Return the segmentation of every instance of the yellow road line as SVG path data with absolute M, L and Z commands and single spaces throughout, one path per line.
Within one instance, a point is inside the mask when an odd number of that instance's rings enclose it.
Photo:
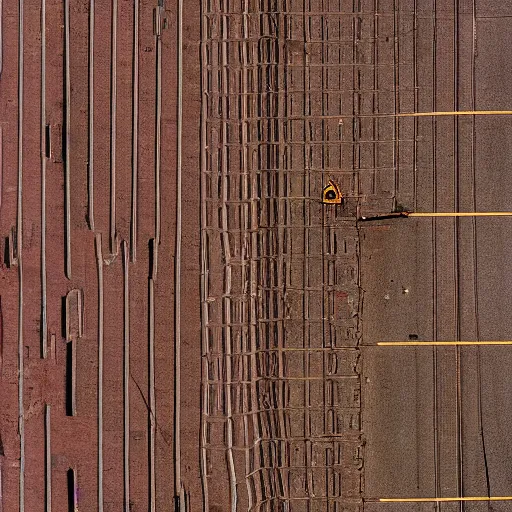
M 512 115 L 512 110 L 474 110 L 472 111 L 446 111 L 424 112 L 402 113 L 393 114 L 394 116 L 399 117 L 417 117 L 440 116 L 453 116 L 476 115 Z
M 325 119 L 369 118 L 384 118 L 407 117 L 457 116 L 472 116 L 495 115 L 507 116 L 512 114 L 512 110 L 470 110 L 466 111 L 442 111 L 420 112 L 385 113 L 362 114 L 356 115 L 333 115 L 317 116 Z
M 401 341 L 379 342 L 378 341 L 377 346 L 455 346 L 488 345 L 512 345 L 512 341 L 507 341 Z
M 492 216 L 512 216 L 512 212 L 502 211 L 504 212 L 414 212 L 408 213 L 407 217 L 469 217 Z
M 437 498 L 430 497 L 428 498 L 382 498 L 377 501 L 382 502 L 392 502 L 396 503 L 419 502 L 444 502 L 487 501 L 508 501 L 512 500 L 512 496 L 502 496 L 488 497 L 486 496 L 482 497 L 476 496 L 478 497 L 459 497 Z

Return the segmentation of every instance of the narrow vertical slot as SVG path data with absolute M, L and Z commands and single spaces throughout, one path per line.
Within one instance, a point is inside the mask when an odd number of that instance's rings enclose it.
M 154 278 L 156 271 L 155 273 L 156 267 L 156 256 L 157 258 L 155 239 L 153 238 L 149 240 L 149 279 Z
M 3 482 L 4 460 L 4 452 L 1 434 L 0 435 L 0 512 L 4 512 L 3 501 L 3 496 L 4 486 Z
M 72 416 L 72 354 L 72 344 L 69 342 L 67 342 L 66 347 L 66 416 Z
M 52 476 L 51 453 L 51 404 L 45 404 L 45 512 L 52 512 Z
M 75 416 L 76 412 L 75 402 L 76 404 L 76 353 L 75 355 L 76 347 L 76 342 L 74 340 L 66 342 L 66 416 Z
M 4 240 L 4 246 L 3 263 L 6 267 L 8 270 L 11 266 L 10 249 L 9 237 L 5 237 Z
M 3 320 L 2 301 L 2 297 L 0 294 L 0 380 L 2 376 L 3 360 Z M 1 440 L 1 436 L 0 439 L 0 456 L 2 453 L 2 449 L 3 451 Z
M 66 339 L 67 333 L 67 303 L 66 296 L 62 296 L 64 297 L 61 297 L 61 334 L 62 338 Z
M 51 132 L 50 125 L 47 124 L 45 127 L 45 155 L 49 160 L 51 153 Z
M 75 469 L 71 468 L 67 472 L 67 481 L 68 503 L 68 512 L 78 512 L 78 508 L 77 483 L 76 473 Z

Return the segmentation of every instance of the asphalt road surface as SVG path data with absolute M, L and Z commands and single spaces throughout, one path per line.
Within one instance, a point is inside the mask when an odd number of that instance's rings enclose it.
M 380 341 L 511 340 L 512 332 L 508 242 L 512 233 L 511 218 L 490 217 L 475 219 L 400 219 L 361 226 L 362 286 L 364 290 L 363 337 L 363 429 L 366 439 L 365 462 L 365 495 L 368 499 L 398 497 L 510 496 L 512 487 L 510 468 L 511 441 L 508 432 L 512 411 L 509 401 L 512 352 L 508 347 L 374 347 Z M 512 68 L 504 50 L 509 44 L 512 8 L 509 2 L 437 2 L 437 15 L 431 2 L 419 2 L 417 50 L 411 49 L 419 70 L 416 81 L 419 111 L 450 110 L 508 110 L 510 103 Z M 420 211 L 511 211 L 509 174 L 511 138 L 511 117 L 486 116 L 482 117 L 423 119 L 403 124 L 402 136 L 417 135 L 413 150 L 402 160 L 396 200 L 408 209 Z M 512 510 L 512 503 L 504 501 L 491 503 L 443 503 L 440 510 Z M 432 510 L 435 504 L 367 504 L 367 510 Z

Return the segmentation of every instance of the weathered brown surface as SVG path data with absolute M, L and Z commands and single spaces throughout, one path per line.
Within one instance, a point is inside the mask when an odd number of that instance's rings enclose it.
M 289 2 L 262 6 L 248 1 L 236 6 L 204 3 L 203 52 L 204 133 L 203 202 L 203 261 L 205 276 L 203 330 L 204 371 L 203 448 L 206 501 L 208 510 L 223 510 L 229 505 L 232 510 L 360 510 L 361 504 L 363 451 L 360 416 L 359 341 L 360 335 L 358 254 L 359 234 L 353 217 L 362 181 L 360 146 L 353 141 L 353 113 L 360 113 L 358 67 L 352 67 L 361 22 L 358 16 L 336 4 Z M 321 193 L 330 178 L 338 182 L 347 198 L 345 206 L 322 206 Z
M 378 497 L 509 495 L 510 351 L 506 348 L 384 349 L 373 345 L 388 340 L 511 339 L 508 257 L 509 224 L 504 219 L 383 219 L 361 223 L 356 220 L 396 211 L 510 210 L 510 117 L 395 118 L 393 113 L 510 108 L 510 2 L 419 0 L 302 0 L 185 2 L 182 28 L 183 68 L 178 68 L 178 4 L 139 1 L 138 131 L 133 128 L 135 2 L 120 0 L 95 2 L 94 33 L 89 32 L 90 0 L 70 2 L 69 53 L 65 51 L 64 2 L 46 1 L 46 117 L 50 142 L 41 128 L 41 1 L 2 0 L 2 73 L 0 77 L 1 162 L 0 167 L 0 512 L 68 510 L 75 500 L 79 510 L 175 511 L 181 491 L 183 511 L 315 511 L 410 510 L 412 505 L 376 504 Z M 183 81 L 182 196 L 178 203 L 178 83 Z M 18 127 L 19 6 L 23 5 L 23 116 Z M 322 205 L 322 189 L 333 179 L 345 197 L 342 205 Z M 47 330 L 43 331 L 43 260 L 46 264 Z M 176 257 L 178 208 L 182 217 L 181 260 Z M 133 207 L 134 138 L 137 151 L 136 211 Z M 117 4 L 116 62 L 114 66 L 112 14 Z M 46 189 L 46 225 L 42 225 L 43 182 Z M 88 78 L 92 64 L 94 72 L 92 105 Z M 93 140 L 89 139 L 90 108 L 94 113 Z M 492 510 L 512 510 L 505 501 Z M 414 510 L 433 510 L 431 505 L 414 505 Z M 129 469 L 129 488 L 125 487 L 125 462 Z M 488 510 L 486 502 L 466 509 Z M 442 508 L 462 510 L 457 502 Z M 131 448 L 125 460 L 125 438 Z
M 0 293 L 2 304 L 1 440 L 2 510 L 41 510 L 45 510 L 45 405 L 50 405 L 51 431 L 52 510 L 68 510 L 68 469 L 75 469 L 79 510 L 98 510 L 98 405 L 99 277 L 94 234 L 101 234 L 104 314 L 103 351 L 103 510 L 147 510 L 153 503 L 156 511 L 174 509 L 173 422 L 174 341 L 173 304 L 176 197 L 176 4 L 162 9 L 162 129 L 160 181 L 161 207 L 161 229 L 157 275 L 154 280 L 154 410 L 149 413 L 149 312 L 150 240 L 155 238 L 156 64 L 156 38 L 153 31 L 153 4 L 140 2 L 139 55 L 138 218 L 137 260 L 129 263 L 130 363 L 129 385 L 130 415 L 130 487 L 128 503 L 124 503 L 123 464 L 124 409 L 123 394 L 124 322 L 122 240 L 130 244 L 132 178 L 132 113 L 134 2 L 119 1 L 117 24 L 116 208 L 114 245 L 110 247 L 111 176 L 112 20 L 112 2 L 96 2 L 94 41 L 94 233 L 88 229 L 88 139 L 89 1 L 70 4 L 70 148 L 65 148 L 64 33 L 64 3 L 46 2 L 46 118 L 50 127 L 51 153 L 46 160 L 46 241 L 48 344 L 47 359 L 42 358 L 41 321 L 41 149 L 40 140 L 41 28 L 41 2 L 24 2 L 23 188 L 23 323 L 24 385 L 23 398 L 24 434 L 18 433 L 18 309 L 20 261 L 3 260 Z M 17 170 L 18 3 L 3 2 L 3 67 L 0 90 L 3 147 L 0 225 L 3 249 L 11 228 L 16 228 Z M 197 185 L 199 88 L 187 87 L 184 100 L 190 114 L 195 107 L 197 123 L 189 126 L 184 151 L 185 192 L 184 243 L 183 291 L 196 290 L 185 300 L 183 340 L 194 350 L 199 344 L 199 302 L 197 266 L 199 233 Z M 200 352 L 189 374 L 190 412 L 183 416 L 194 428 L 183 429 L 184 485 L 199 497 L 198 457 Z M 71 246 L 71 280 L 65 278 L 65 151 L 69 152 L 70 166 Z M 185 32 L 185 54 L 188 80 L 198 85 L 198 18 Z M 151 415 L 154 419 L 154 495 L 149 488 Z M 24 501 L 19 497 L 20 443 L 24 442 Z M 74 365 L 76 360 L 76 408 L 69 407 L 72 385 L 67 376 Z M 76 355 L 68 349 L 76 343 Z
M 511 406 L 505 398 L 510 392 L 510 347 L 457 347 L 383 348 L 363 347 L 363 423 L 367 444 L 365 459 L 365 494 L 367 498 L 402 497 L 510 496 L 510 482 L 506 468 L 510 461 L 510 440 L 506 426 L 510 422 Z M 510 219 L 489 218 L 399 219 L 361 226 L 362 244 L 361 283 L 366 292 L 363 310 L 363 343 L 370 346 L 379 341 L 404 340 L 416 337 L 419 341 L 482 340 L 511 340 L 512 328 L 509 312 L 511 307 L 508 243 L 511 228 Z M 400 25 L 400 107 L 402 111 L 507 110 L 510 104 L 511 63 L 502 50 L 508 46 L 511 8 L 510 2 L 417 2 L 401 2 Z M 510 211 L 510 179 L 503 171 L 510 163 L 510 116 L 466 116 L 400 120 L 399 172 L 394 191 L 398 203 L 413 211 Z M 464 503 L 464 510 L 512 510 L 510 501 L 498 501 L 490 507 L 488 503 Z M 445 510 L 461 510 L 460 502 L 440 505 Z M 388 505 L 394 510 L 408 509 L 414 505 Z M 432 504 L 423 504 L 417 510 L 429 510 Z M 368 510 L 377 510 L 379 504 L 367 505 Z

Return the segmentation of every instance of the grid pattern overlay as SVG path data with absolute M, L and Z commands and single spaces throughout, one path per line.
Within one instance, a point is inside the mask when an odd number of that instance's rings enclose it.
M 359 235 L 355 220 L 356 211 L 389 211 L 395 207 L 400 172 L 399 121 L 393 117 L 372 117 L 376 113 L 397 113 L 401 101 L 411 111 L 415 106 L 414 80 L 398 89 L 399 73 L 413 75 L 412 67 L 400 71 L 396 33 L 398 21 L 394 1 L 270 0 L 203 0 L 203 78 L 202 165 L 203 366 L 202 469 L 207 510 L 215 510 L 228 500 L 232 510 L 355 511 L 361 510 L 363 443 L 361 428 L 359 348 L 362 292 L 359 285 Z M 330 178 L 336 180 L 347 197 L 343 206 L 321 205 L 321 193 Z M 407 120 L 412 137 L 414 120 Z M 408 141 L 402 138 L 406 157 Z M 412 157 L 403 161 L 413 166 Z

